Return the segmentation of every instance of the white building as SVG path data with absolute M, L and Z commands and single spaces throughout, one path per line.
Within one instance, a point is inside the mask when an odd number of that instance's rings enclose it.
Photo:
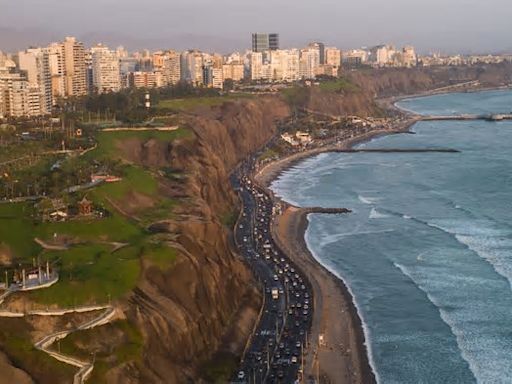
M 163 79 L 165 85 L 175 85 L 180 81 L 181 77 L 181 66 L 180 53 L 173 51 L 168 51 L 164 56 L 162 67 L 162 71 Z
M 300 54 L 299 73 L 300 78 L 305 79 L 314 79 L 317 74 L 320 63 L 320 53 L 318 49 L 312 48 L 306 48 L 301 50 Z
M 181 62 L 181 80 L 188 82 L 196 86 L 203 84 L 203 69 L 204 63 L 208 61 L 209 55 L 196 50 L 190 50 L 182 53 L 180 58 Z
M 251 65 L 250 63 L 251 71 L 251 80 L 261 80 L 263 77 L 263 52 L 252 52 L 251 57 Z
M 52 82 L 49 59 L 49 54 L 47 49 L 37 48 L 32 48 L 18 53 L 19 69 L 26 73 L 28 83 L 30 88 L 34 90 L 38 90 L 42 98 L 42 103 L 43 113 L 50 114 L 53 105 L 52 90 Z
M 38 88 L 32 88 L 24 74 L 14 72 L 3 69 L 0 72 L 0 92 L 2 95 L 1 99 L 0 116 L 7 117 L 15 117 L 40 116 L 44 114 L 42 102 L 43 98 Z
M 99 44 L 91 49 L 92 59 L 92 73 L 93 85 L 95 89 L 99 93 L 117 92 L 121 89 L 120 62 L 116 52 L 109 49 L 108 47 Z

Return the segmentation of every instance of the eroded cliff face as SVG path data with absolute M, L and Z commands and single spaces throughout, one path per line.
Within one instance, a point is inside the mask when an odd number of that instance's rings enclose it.
M 109 382 L 179 383 L 200 381 L 199 366 L 220 349 L 236 354 L 240 353 L 257 317 L 261 298 L 248 270 L 233 250 L 229 240 L 229 229 L 221 223 L 221 217 L 237 211 L 238 200 L 231 188 L 228 176 L 237 163 L 266 142 L 276 131 L 276 121 L 289 115 L 288 105 L 276 98 L 263 99 L 235 102 L 185 117 L 185 123 L 193 132 L 193 138 L 178 140 L 171 143 L 137 142 L 126 143 L 126 157 L 139 164 L 150 167 L 167 166 L 186 175 L 185 181 L 173 191 L 187 197 L 173 211 L 173 219 L 161 221 L 150 226 L 151 230 L 162 235 L 162 239 L 174 247 L 179 255 L 174 266 L 165 272 L 151 265 L 144 265 L 140 283 L 129 299 L 125 311 L 128 317 L 141 331 L 145 339 L 143 366 L 127 365 L 109 372 Z
M 495 87 L 510 84 L 512 77 L 512 64 L 508 63 L 501 64 L 483 65 L 468 67 L 463 66 L 453 67 L 422 67 L 406 69 L 390 68 L 367 71 L 356 71 L 348 73 L 348 78 L 366 92 L 374 97 L 384 97 L 413 94 L 419 93 L 441 87 L 452 85 L 458 83 L 477 80 L 485 87 Z
M 0 384 L 10 384 L 14 383 L 19 384 L 33 384 L 34 382 L 30 376 L 25 372 L 19 369 L 12 365 L 12 363 L 4 353 L 0 352 Z
M 508 63 L 493 65 L 485 65 L 470 67 L 451 67 L 413 68 L 409 69 L 399 68 L 390 68 L 367 70 L 348 71 L 344 76 L 348 82 L 348 86 L 337 91 L 326 91 L 317 86 L 303 89 L 303 93 L 299 106 L 308 110 L 331 115 L 342 116 L 356 115 L 361 116 L 381 116 L 387 113 L 375 102 L 375 98 L 382 98 L 416 94 L 460 83 L 478 80 L 483 87 L 498 87 L 512 83 L 512 64 Z

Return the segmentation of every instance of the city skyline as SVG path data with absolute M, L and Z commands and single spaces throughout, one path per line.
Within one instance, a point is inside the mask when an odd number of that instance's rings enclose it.
M 510 51 L 512 44 L 507 40 L 508 22 L 505 12 L 493 12 L 493 19 L 480 17 L 491 9 L 501 9 L 509 5 L 503 0 L 493 0 L 483 3 L 472 0 L 453 0 L 447 3 L 437 0 L 412 4 L 404 0 L 395 0 L 381 4 L 376 0 L 363 0 L 353 4 L 339 4 L 331 0 L 320 0 L 313 5 L 292 3 L 287 0 L 272 3 L 271 13 L 268 3 L 250 3 L 242 5 L 231 0 L 221 0 L 214 3 L 198 0 L 175 4 L 157 0 L 149 10 L 141 8 L 141 4 L 130 1 L 124 2 L 122 7 L 112 0 L 105 1 L 93 0 L 85 8 L 76 2 L 27 0 L 21 4 L 13 3 L 3 8 L 0 18 L 0 51 L 15 51 L 30 45 L 40 45 L 57 39 L 63 35 L 73 35 L 88 45 L 101 41 L 113 46 L 122 44 L 131 49 L 143 49 L 171 48 L 180 49 L 195 48 L 226 53 L 249 47 L 247 37 L 252 32 L 274 30 L 280 33 L 282 47 L 301 46 L 309 41 L 320 40 L 343 49 L 375 45 L 393 40 L 397 45 L 415 44 L 421 54 L 439 50 L 446 53 L 490 53 Z M 264 19 L 250 16 L 263 13 L 267 9 Z M 458 17 L 460 9 L 464 9 L 464 18 Z

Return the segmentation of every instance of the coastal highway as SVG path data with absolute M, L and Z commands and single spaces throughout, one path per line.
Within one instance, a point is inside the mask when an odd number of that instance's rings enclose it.
M 274 243 L 271 234 L 271 221 L 276 210 L 270 197 L 262 190 L 255 186 L 249 176 L 252 170 L 252 162 L 247 161 L 231 176 L 231 183 L 238 192 L 242 203 L 243 209 L 234 232 L 235 240 L 240 252 L 263 288 L 264 300 L 261 316 L 246 350 L 243 360 L 231 383 L 287 383 L 302 382 L 302 366 L 307 347 L 307 337 L 311 326 L 313 305 L 311 285 L 305 276 Z

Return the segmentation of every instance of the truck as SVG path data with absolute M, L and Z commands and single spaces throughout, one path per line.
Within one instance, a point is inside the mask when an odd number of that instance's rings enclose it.
M 273 299 L 276 300 L 279 298 L 279 293 L 278 288 L 272 288 L 271 292 L 272 296 Z

